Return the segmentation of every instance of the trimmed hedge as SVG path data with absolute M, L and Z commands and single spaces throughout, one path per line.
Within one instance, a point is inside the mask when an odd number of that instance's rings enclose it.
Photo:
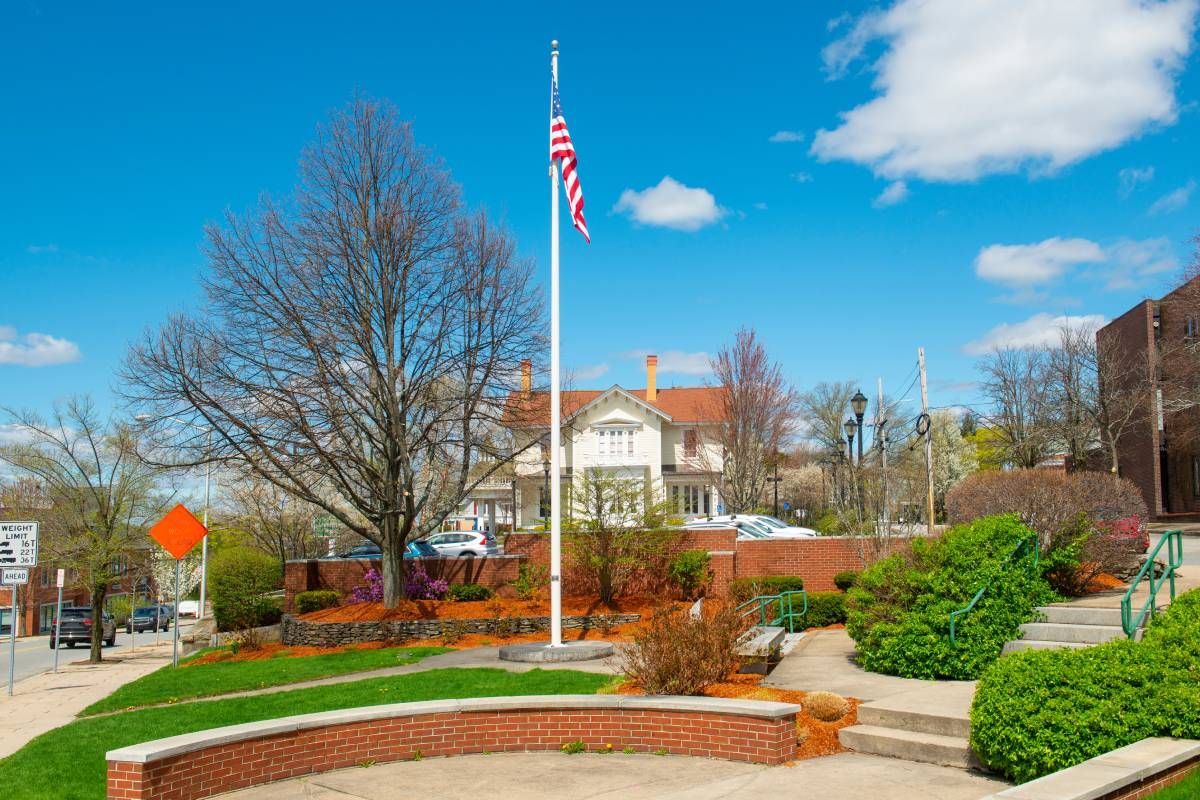
M 294 603 L 297 613 L 302 614 L 324 609 L 339 605 L 340 597 L 336 591 L 328 590 L 312 590 L 298 593 L 294 596 Z
M 1151 736 L 1200 739 L 1200 589 L 1181 596 L 1147 628 L 1141 643 L 1122 640 L 1079 650 L 1023 651 L 1003 658 L 986 671 L 978 685 L 971 711 L 971 745 L 984 764 L 1017 782 L 1026 782 Z
M 798 591 L 804 588 L 803 578 L 799 576 L 773 575 L 738 578 L 729 582 L 729 589 L 731 597 L 735 603 L 740 603 L 762 595 L 776 595 L 786 591 Z
M 804 617 L 805 628 L 817 628 L 846 622 L 845 594 L 838 592 L 813 592 L 807 594 L 808 611 Z
M 667 572 L 669 580 L 677 587 L 685 599 L 691 599 L 708 582 L 711 559 L 709 551 L 700 549 L 693 549 L 680 552 L 673 557 L 669 563 Z
M 1014 516 L 987 517 L 953 528 L 936 540 L 914 539 L 910 551 L 882 559 L 863 572 L 847 596 L 847 631 L 857 644 L 859 664 L 870 671 L 921 679 L 974 679 L 999 657 L 1004 643 L 1017 637 L 1019 625 L 1034 618 L 1034 608 L 1058 599 L 1044 578 L 1022 564 L 1005 570 L 1005 561 L 1015 546 L 1032 533 Z M 958 621 L 955 646 L 949 640 L 949 613 L 965 606 L 982 586 L 989 587 L 972 612 Z
M 492 590 L 487 587 L 477 584 L 454 584 L 449 586 L 446 592 L 447 599 L 466 602 L 487 600 L 491 598 L 493 594 Z
M 836 573 L 833 580 L 836 587 L 843 591 L 847 591 L 854 586 L 861 572 L 852 570 L 847 570 Z

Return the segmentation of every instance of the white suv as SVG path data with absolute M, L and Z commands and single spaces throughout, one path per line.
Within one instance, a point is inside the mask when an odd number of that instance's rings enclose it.
M 456 532 L 452 531 L 429 535 L 424 541 L 437 550 L 440 555 L 469 557 L 498 555 L 500 551 L 492 534 L 479 531 L 470 531 Z

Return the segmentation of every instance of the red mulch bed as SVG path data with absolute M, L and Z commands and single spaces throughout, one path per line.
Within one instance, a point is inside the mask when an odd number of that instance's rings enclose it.
M 1092 579 L 1085 588 L 1085 594 L 1091 594 L 1127 588 L 1126 582 L 1108 573 L 1101 573 Z

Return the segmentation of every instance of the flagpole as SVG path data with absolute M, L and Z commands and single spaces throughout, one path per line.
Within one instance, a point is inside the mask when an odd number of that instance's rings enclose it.
M 560 367 L 559 272 L 559 179 L 557 162 L 552 158 L 550 164 L 551 206 L 551 302 L 550 429 L 551 476 L 550 496 L 551 514 L 550 547 L 550 601 L 551 647 L 562 647 L 561 608 L 562 604 L 561 557 L 561 473 L 560 457 L 561 423 Z M 553 81 L 557 84 L 558 70 L 558 42 L 554 39 L 551 43 L 551 68 Z M 553 120 L 553 93 L 550 108 L 551 124 Z

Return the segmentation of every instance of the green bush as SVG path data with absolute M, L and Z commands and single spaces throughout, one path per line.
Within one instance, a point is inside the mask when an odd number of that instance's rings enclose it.
M 1197 673 L 1200 656 L 1200 590 L 1182 595 L 1148 627 L 1141 642 L 1122 640 L 1079 650 L 1024 651 L 1001 659 L 985 672 L 979 683 L 971 711 L 971 744 L 985 765 L 1015 781 L 1024 782 L 1076 764 L 1150 736 L 1200 738 L 1200 684 Z
M 870 671 L 922 679 L 974 679 L 1000 655 L 1004 643 L 1017 637 L 1019 625 L 1034 618 L 1034 608 L 1058 599 L 1041 574 L 1030 569 L 1027 559 L 1006 569 L 1006 561 L 1013 548 L 1032 533 L 1013 516 L 986 517 L 951 529 L 937 540 L 914 539 L 910 552 L 884 558 L 863 572 L 849 592 L 847 606 L 847 632 L 856 642 L 860 664 Z M 949 641 L 949 613 L 966 606 L 974 594 L 985 584 L 988 588 L 972 612 L 958 620 L 956 646 Z
M 759 576 L 740 578 L 730 581 L 729 586 L 731 597 L 735 603 L 740 603 L 758 596 L 767 595 L 776 595 L 786 591 L 798 591 L 804 588 L 803 578 L 799 576 L 777 575 L 770 576 Z
M 264 595 L 278 588 L 283 575 L 278 559 L 257 550 L 245 546 L 220 550 L 210 561 L 208 573 L 209 587 L 215 620 L 219 631 L 241 630 L 277 622 L 281 613 L 278 604 Z
M 297 593 L 294 598 L 294 605 L 297 613 L 302 614 L 324 609 L 338 605 L 340 600 L 339 594 L 335 591 L 329 590 L 313 590 Z
M 518 567 L 518 575 L 511 585 L 520 599 L 525 600 L 532 600 L 536 599 L 541 590 L 549 584 L 549 570 L 546 565 L 521 563 Z
M 836 573 L 833 580 L 836 587 L 841 590 L 846 591 L 850 589 L 856 582 L 860 573 L 853 570 L 847 570 Z
M 466 602 L 473 601 L 482 601 L 491 598 L 493 593 L 490 589 L 484 586 L 472 583 L 470 584 L 455 584 L 448 587 L 446 595 L 447 599 Z
M 691 599 L 708 581 L 711 558 L 707 550 L 694 549 L 681 552 L 675 555 L 668 564 L 668 578 L 680 591 L 685 599 Z
M 805 627 L 817 628 L 846 622 L 845 595 L 839 592 L 813 592 L 807 594 L 808 609 L 804 619 Z

